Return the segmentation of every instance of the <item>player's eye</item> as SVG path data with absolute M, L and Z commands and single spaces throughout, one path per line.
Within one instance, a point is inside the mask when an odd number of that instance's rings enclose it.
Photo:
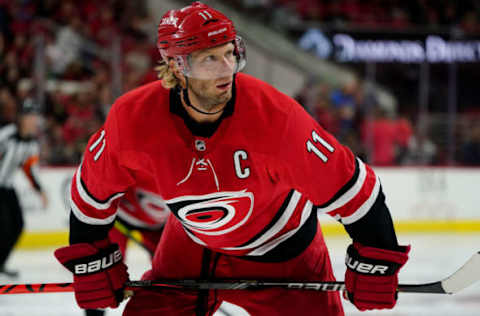
M 203 58 L 203 62 L 213 62 L 217 60 L 215 59 L 217 59 L 215 55 L 209 55 Z

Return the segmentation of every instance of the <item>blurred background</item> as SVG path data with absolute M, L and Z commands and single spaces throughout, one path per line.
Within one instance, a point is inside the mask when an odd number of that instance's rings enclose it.
M 205 3 L 223 12 L 233 20 L 239 33 L 246 41 L 248 62 L 244 71 L 270 83 L 295 99 L 327 130 L 373 167 L 381 179 L 401 243 L 413 245 L 412 259 L 401 276 L 401 280 L 426 282 L 441 279 L 459 267 L 478 247 L 480 239 L 480 196 L 476 193 L 480 170 L 480 0 L 249 0 L 205 1 Z M 67 276 L 53 260 L 51 252 L 54 247 L 66 244 L 69 206 L 65 198 L 68 194 L 69 182 L 90 135 L 101 126 L 111 106 L 119 95 L 156 79 L 154 68 L 160 57 L 155 46 L 157 23 L 167 10 L 186 6 L 190 1 L 170 0 L 0 0 L 0 127 L 16 120 L 18 110 L 26 101 L 37 104 L 42 113 L 40 140 L 41 150 L 39 179 L 48 194 L 50 203 L 46 209 L 20 172 L 16 177 L 16 186 L 25 214 L 26 228 L 10 264 L 21 266 L 23 282 L 63 281 Z M 387 315 L 478 315 L 480 299 L 477 288 L 442 303 L 431 296 L 407 296 L 396 311 L 381 313 Z M 39 298 L 26 304 L 23 298 L 0 298 L 1 308 L 9 315 L 43 315 L 35 306 L 44 306 L 47 315 L 57 315 L 52 308 L 57 305 L 58 315 L 65 315 L 66 308 L 75 309 L 71 293 L 46 300 Z M 343 279 L 345 245 L 348 241 L 343 228 L 332 219 L 322 217 L 323 229 L 332 252 L 336 277 Z M 140 276 L 149 260 L 141 257 L 132 270 Z M 19 310 L 21 304 L 31 306 L 31 310 Z M 359 314 L 347 304 L 348 314 Z M 68 315 L 81 315 L 78 310 Z
M 320 124 L 365 161 L 374 166 L 382 181 L 397 228 L 401 231 L 429 231 L 480 232 L 480 196 L 473 191 L 480 174 L 480 100 L 477 86 L 480 79 L 480 0 L 424 0 L 242 0 L 222 1 L 206 0 L 205 3 L 223 12 L 232 19 L 247 44 L 247 65 L 245 71 L 271 84 L 296 99 Z M 192 2 L 176 0 L 101 0 L 0 0 L 0 126 L 16 121 L 17 110 L 27 101 L 37 104 L 42 114 L 40 133 L 41 155 L 40 181 L 46 189 L 51 204 L 43 211 L 38 197 L 19 174 L 17 188 L 26 217 L 26 231 L 19 246 L 65 243 L 69 208 L 65 198 L 69 182 L 90 135 L 101 126 L 112 104 L 118 96 L 145 83 L 157 80 L 154 70 L 160 57 L 155 45 L 157 23 L 168 9 L 183 7 Z M 324 228 L 327 232 L 332 219 L 326 219 Z M 344 232 L 338 225 L 331 228 L 335 232 Z
M 248 45 L 248 62 L 246 71 L 276 86 L 299 101 L 321 124 L 366 161 L 377 166 L 433 165 L 438 166 L 480 166 L 480 107 L 476 87 L 480 78 L 479 1 L 421 0 L 298 0 L 232 0 L 205 2 L 225 11 L 232 18 Z M 0 125 L 14 121 L 17 108 L 29 98 L 41 106 L 43 117 L 41 140 L 42 150 L 41 162 L 45 165 L 66 165 L 77 164 L 88 137 L 100 126 L 116 97 L 129 90 L 156 79 L 153 69 L 159 58 L 155 45 L 156 27 L 160 17 L 167 9 L 184 6 L 188 1 L 122 0 L 92 1 L 27 0 L 0 0 Z
M 382 180 L 396 223 L 408 230 L 453 230 L 480 232 L 480 198 L 473 189 L 480 174 L 480 103 L 478 89 L 480 78 L 480 0 L 424 0 L 242 0 L 220 1 L 203 1 L 223 12 L 232 19 L 248 47 L 246 72 L 270 83 L 297 100 L 320 124 L 365 161 L 373 165 Z M 158 20 L 168 9 L 184 7 L 191 2 L 176 0 L 101 0 L 0 0 L 0 126 L 14 122 L 19 108 L 27 102 L 35 102 L 41 111 L 41 165 L 40 180 L 46 188 L 52 203 L 42 212 L 37 196 L 20 179 L 17 186 L 27 218 L 27 231 L 65 231 L 69 207 L 65 203 L 68 182 L 91 134 L 101 126 L 112 104 L 118 96 L 145 83 L 157 80 L 154 70 L 160 57 L 155 45 Z

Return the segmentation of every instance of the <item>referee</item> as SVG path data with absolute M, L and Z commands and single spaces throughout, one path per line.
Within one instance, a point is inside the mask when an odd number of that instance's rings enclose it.
M 29 181 L 41 197 L 44 208 L 47 204 L 47 199 L 37 180 L 36 172 L 36 168 L 39 158 L 39 145 L 36 137 L 38 130 L 38 110 L 30 99 L 26 99 L 18 114 L 16 123 L 8 124 L 0 127 L 0 276 L 3 275 L 13 278 L 18 276 L 18 272 L 5 270 L 5 264 L 23 229 L 24 224 L 22 212 L 17 196 L 13 187 L 13 176 L 17 168 L 22 168 Z

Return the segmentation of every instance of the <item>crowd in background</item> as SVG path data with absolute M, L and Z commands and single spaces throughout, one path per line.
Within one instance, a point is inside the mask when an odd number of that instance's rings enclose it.
M 448 149 L 446 106 L 445 72 L 442 65 L 431 66 L 430 89 L 431 108 L 434 112 L 421 120 L 418 105 L 418 66 L 401 64 L 388 65 L 377 65 L 376 70 L 379 81 L 394 91 L 399 103 L 395 112 L 382 107 L 373 95 L 369 95 L 363 83 L 356 81 L 351 82 L 340 88 L 330 87 L 321 82 L 307 82 L 297 96 L 297 100 L 328 130 L 349 146 L 354 152 L 374 165 L 480 165 L 480 127 L 477 127 L 480 115 L 475 93 L 477 82 L 469 73 L 477 71 L 478 66 L 470 64 L 456 66 L 459 73 L 459 96 L 464 102 L 459 103 L 454 130 L 454 152 L 451 156 Z M 439 33 L 451 36 L 476 38 L 480 33 L 480 2 L 473 0 L 457 1 L 441 0 L 256 0 L 233 0 L 236 10 L 243 11 L 289 36 L 294 41 L 312 27 L 327 31 L 331 29 L 354 32 L 369 32 Z M 366 72 L 362 65 L 349 65 L 359 73 Z
M 480 29 L 480 2 L 473 0 L 454 1 L 450 0 L 232 0 L 239 9 L 248 10 L 256 14 L 262 14 L 268 20 L 276 24 L 281 24 L 286 27 L 296 28 L 300 22 L 317 22 L 328 25 L 350 28 L 402 29 L 424 27 L 442 28 L 457 27 L 467 33 L 478 33 Z
M 157 79 L 153 69 L 159 57 L 151 38 L 153 25 L 143 1 L 113 0 L 100 1 L 88 0 L 79 1 L 59 0 L 0 0 L 0 125 L 15 121 L 17 109 L 28 99 L 42 100 L 43 132 L 41 136 L 42 150 L 42 162 L 50 164 L 67 164 L 78 163 L 89 136 L 100 127 L 115 97 L 115 91 L 124 92 L 145 83 Z M 121 62 L 114 64 L 114 53 L 121 57 Z M 115 40 L 122 38 L 115 53 Z M 117 87 L 112 86 L 118 77 L 122 77 Z
M 42 147 L 42 163 L 53 165 L 78 164 L 89 136 L 100 127 L 111 105 L 117 96 L 140 85 L 157 79 L 153 68 L 160 57 L 154 45 L 156 21 L 149 16 L 145 1 L 111 0 L 100 1 L 88 0 L 79 1 L 65 0 L 0 0 L 0 126 L 15 121 L 18 108 L 25 102 L 34 99 L 42 102 L 43 132 L 40 136 Z M 320 124 L 360 156 L 374 165 L 447 164 L 442 143 L 430 137 L 436 126 L 430 123 L 428 130 L 418 128 L 418 119 L 407 112 L 390 113 L 378 106 L 375 96 L 368 93 L 361 81 L 353 80 L 343 87 L 337 88 L 311 81 L 295 97 Z M 474 1 L 416 1 L 302 0 L 298 1 L 282 0 L 236 0 L 232 2 L 246 11 L 260 7 L 278 12 L 279 8 L 293 10 L 298 18 L 307 21 L 319 19 L 329 22 L 340 22 L 351 26 L 388 27 L 430 26 L 453 24 L 468 32 L 479 32 L 478 11 Z M 463 141 L 457 143 L 456 164 L 480 165 L 480 125 L 471 120 L 461 126 L 457 136 Z
M 307 82 L 295 97 L 298 102 L 328 131 L 333 134 L 359 156 L 377 166 L 414 165 L 451 165 L 448 155 L 446 133 L 448 121 L 446 114 L 442 113 L 431 113 L 422 120 L 417 113 L 390 110 L 381 105 L 374 94 L 369 93 L 369 89 L 365 87 L 365 83 L 353 79 L 341 88 L 333 88 L 318 82 Z M 480 166 L 480 113 L 469 113 L 458 115 L 454 126 L 456 139 L 453 165 Z
M 392 118 L 390 113 L 381 107 L 373 96 L 366 94 L 365 90 L 357 80 L 352 80 L 339 89 L 332 89 L 323 84 L 306 84 L 304 88 L 296 97 L 297 101 L 304 106 L 309 113 L 319 122 L 321 126 L 334 135 L 344 144 L 364 160 L 378 166 L 389 166 L 405 164 L 436 164 L 436 147 L 428 158 L 424 155 L 420 157 L 412 155 L 413 151 L 410 142 L 414 137 L 414 130 L 410 119 L 405 117 L 397 118 Z M 419 159 L 427 159 L 422 161 Z

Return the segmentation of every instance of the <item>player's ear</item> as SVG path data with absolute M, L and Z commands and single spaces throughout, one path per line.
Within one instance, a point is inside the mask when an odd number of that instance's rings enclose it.
M 178 80 L 180 85 L 181 85 L 182 89 L 185 89 L 186 87 L 186 79 L 183 73 L 180 71 L 178 66 L 176 62 L 172 59 L 169 60 L 169 66 L 171 70 L 172 68 L 173 73 Z

